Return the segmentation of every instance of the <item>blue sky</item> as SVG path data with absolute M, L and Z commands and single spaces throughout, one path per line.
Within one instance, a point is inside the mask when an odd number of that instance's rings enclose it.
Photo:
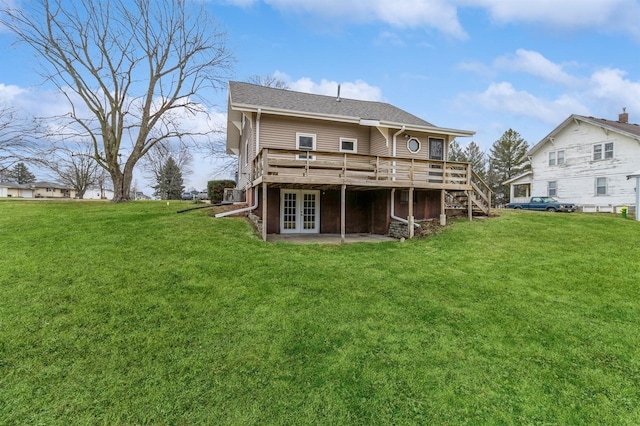
M 342 96 L 391 103 L 438 126 L 476 131 L 475 137 L 458 140 L 463 145 L 474 139 L 485 151 L 509 128 L 516 129 L 532 146 L 573 113 L 615 120 L 625 106 L 632 122 L 640 122 L 640 0 L 538 0 L 530 2 L 510 0 L 210 0 L 205 4 L 216 18 L 219 28 L 227 33 L 227 44 L 237 58 L 230 78 L 243 82 L 253 75 L 276 75 L 295 90 L 334 95 L 340 83 Z M 11 46 L 12 36 L 0 30 L 0 48 L 3 52 L 0 70 L 0 99 L 41 114 L 43 109 L 59 108 L 50 93 L 35 70 L 36 63 L 31 52 L 20 51 Z M 201 189 L 213 175 L 215 166 L 208 160 L 199 158 L 194 165 L 195 173 L 187 179 L 188 185 Z M 223 122 L 226 105 L 226 92 L 211 95 Z

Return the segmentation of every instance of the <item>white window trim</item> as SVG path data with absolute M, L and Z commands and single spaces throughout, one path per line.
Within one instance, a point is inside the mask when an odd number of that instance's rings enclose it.
M 613 142 L 604 142 L 603 145 L 603 151 L 602 149 L 603 159 L 605 160 L 614 158 L 615 149 L 614 144 Z M 606 145 L 607 145 L 610 144 L 612 148 L 610 151 L 607 151 L 606 149 Z M 607 152 L 611 152 L 611 157 L 607 158 Z
M 605 141 L 603 142 L 597 143 L 593 145 L 592 154 L 592 160 L 595 161 L 609 160 L 614 159 L 615 155 L 615 146 L 613 141 Z M 595 157 L 595 153 L 596 147 L 600 147 L 600 152 L 601 158 L 597 159 Z M 606 151 L 605 148 L 606 144 L 611 144 L 613 149 L 610 151 Z M 606 152 L 611 152 L 611 157 L 606 157 Z
M 357 153 L 357 139 L 355 138 L 342 138 L 341 136 L 339 144 L 339 152 L 353 153 Z M 352 142 L 353 144 L 353 150 L 349 150 L 343 149 L 343 145 L 342 147 L 343 142 Z
M 608 194 L 608 177 L 604 177 L 600 176 L 602 177 L 596 177 L 594 183 L 594 195 L 597 197 L 607 196 Z M 598 179 L 604 179 L 605 183 L 604 187 L 605 189 L 605 193 L 603 194 L 599 194 L 598 191 Z
M 297 154 L 295 159 L 302 160 L 307 160 L 307 155 L 309 160 L 315 160 L 315 156 L 308 153 L 316 150 L 316 134 L 296 132 L 296 149 L 305 152 L 305 154 Z M 308 137 L 312 138 L 312 149 L 300 149 L 300 137 Z
M 558 186 L 557 181 L 548 181 L 547 184 L 547 196 L 552 197 L 557 197 L 558 195 Z M 551 194 L 551 185 L 552 183 L 555 184 L 555 189 L 554 187 L 555 193 L 553 194 Z
M 552 167 L 564 165 L 566 162 L 565 150 L 556 150 L 554 151 L 550 151 L 548 155 L 548 166 Z M 562 153 L 562 162 L 560 162 L 560 153 Z
M 418 138 L 414 137 L 410 137 L 407 141 L 407 149 L 410 153 L 415 154 L 419 153 L 422 147 L 422 143 L 421 142 Z M 409 145 L 412 140 L 415 140 L 418 144 L 418 149 L 414 151 L 409 148 Z

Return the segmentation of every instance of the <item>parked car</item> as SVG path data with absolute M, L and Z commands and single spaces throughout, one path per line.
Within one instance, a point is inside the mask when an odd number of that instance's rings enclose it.
M 190 192 L 183 192 L 181 196 L 182 200 L 192 200 L 194 196 L 195 195 Z
M 209 199 L 207 191 L 201 191 L 196 194 L 196 196 L 201 200 L 207 200 Z
M 576 204 L 561 202 L 552 197 L 542 196 L 538 197 L 531 197 L 530 201 L 525 203 L 517 202 L 509 203 L 506 207 L 513 209 L 534 210 L 556 212 L 572 212 L 576 210 Z

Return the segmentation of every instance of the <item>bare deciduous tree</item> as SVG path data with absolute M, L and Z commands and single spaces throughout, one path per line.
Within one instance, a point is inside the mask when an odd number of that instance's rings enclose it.
M 4 175 L 7 171 L 20 161 L 29 161 L 34 154 L 34 144 L 29 136 L 34 130 L 23 117 L 19 117 L 15 109 L 4 105 L 0 105 L 0 176 Z
M 213 21 L 202 5 L 197 9 L 197 3 L 183 0 L 87 0 L 81 1 L 39 0 L 28 3 L 28 9 L 19 9 L 6 6 L 0 9 L 0 21 L 22 41 L 36 51 L 43 61 L 45 77 L 56 85 L 70 103 L 70 113 L 65 116 L 69 138 L 85 137 L 92 141 L 92 155 L 96 162 L 110 174 L 114 187 L 114 202 L 129 201 L 134 166 L 155 144 L 168 139 L 188 140 L 207 132 L 181 128 L 180 121 L 187 114 L 207 113 L 206 90 L 220 88 L 233 57 L 226 47 L 226 36 L 211 25 Z M 130 147 L 122 144 L 129 141 Z
M 274 75 L 254 75 L 249 77 L 247 81 L 251 83 L 267 87 L 289 90 L 290 88 L 286 82 L 280 79 Z
M 172 158 L 181 173 L 183 177 L 192 174 L 191 164 L 193 157 L 188 147 L 182 144 L 174 144 L 164 141 L 154 146 L 141 161 L 142 166 L 146 174 L 146 178 L 152 181 L 156 182 L 169 158 Z
M 93 157 L 91 146 L 84 144 L 76 144 L 76 146 L 71 148 L 67 147 L 60 147 L 54 150 L 45 158 L 40 163 L 52 171 L 61 182 L 74 188 L 77 197 L 83 199 L 85 193 L 89 187 L 96 185 L 101 168 Z

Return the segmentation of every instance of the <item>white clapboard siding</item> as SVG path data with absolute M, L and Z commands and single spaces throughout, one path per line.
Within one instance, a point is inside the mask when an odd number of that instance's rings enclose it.
M 557 198 L 586 206 L 617 206 L 633 204 L 635 197 L 635 180 L 626 180 L 626 176 L 640 169 L 640 143 L 626 135 L 581 121 L 574 120 L 558 133 L 552 141 L 547 141 L 544 146 L 533 154 L 532 159 L 533 178 L 531 191 L 532 195 L 546 195 L 548 191 L 548 182 L 557 181 Z M 593 145 L 603 143 L 614 143 L 614 159 L 593 161 Z M 549 166 L 549 152 L 564 150 L 566 164 Z M 596 195 L 596 181 L 598 177 L 607 177 L 607 195 Z M 600 208 L 596 211 L 604 211 Z

